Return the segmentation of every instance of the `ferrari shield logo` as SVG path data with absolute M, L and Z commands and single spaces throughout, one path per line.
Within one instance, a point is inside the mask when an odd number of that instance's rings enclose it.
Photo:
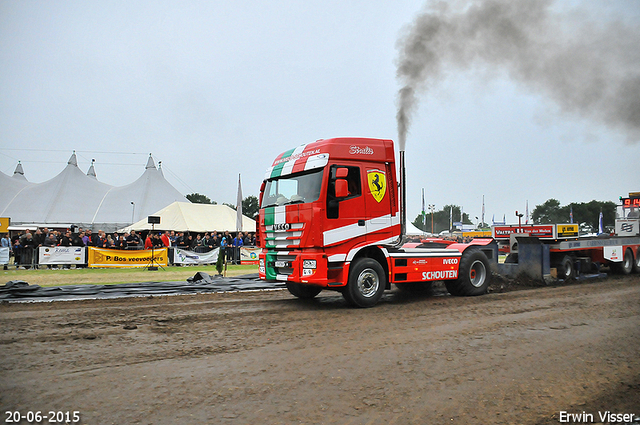
M 386 178 L 385 173 L 379 170 L 370 170 L 367 172 L 368 178 L 368 182 L 370 191 L 373 197 L 377 202 L 381 202 L 386 192 Z

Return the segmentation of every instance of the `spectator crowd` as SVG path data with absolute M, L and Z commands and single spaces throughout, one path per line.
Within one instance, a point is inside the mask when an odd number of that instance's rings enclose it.
M 200 233 L 178 232 L 173 231 L 155 232 L 150 231 L 139 233 L 133 230 L 130 232 L 108 234 L 101 230 L 94 232 L 90 229 L 77 228 L 77 232 L 68 229 L 63 231 L 51 230 L 45 227 L 36 229 L 33 233 L 29 230 L 10 238 L 7 234 L 0 234 L 0 247 L 9 248 L 15 264 L 32 264 L 37 248 L 58 246 L 95 247 L 111 249 L 123 249 L 132 250 L 171 247 L 203 253 L 220 247 L 227 252 L 227 257 L 234 260 L 239 260 L 238 248 L 244 246 L 256 246 L 255 233 L 239 232 L 234 236 L 228 231 L 218 233 L 217 231 Z

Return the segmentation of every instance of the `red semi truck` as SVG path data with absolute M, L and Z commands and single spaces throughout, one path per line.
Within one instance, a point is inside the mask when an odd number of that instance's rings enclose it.
M 279 155 L 267 171 L 260 192 L 258 239 L 262 251 L 259 258 L 259 274 L 262 279 L 285 282 L 289 291 L 298 298 L 313 298 L 324 289 L 340 291 L 349 304 L 360 307 L 370 307 L 376 304 L 392 283 L 405 290 L 422 290 L 434 281 L 443 281 L 452 295 L 479 295 L 486 292 L 497 257 L 497 246 L 492 239 L 477 239 L 468 244 L 433 239 L 420 244 L 405 244 L 404 232 L 406 223 L 405 207 L 404 152 L 400 152 L 400 167 L 397 174 L 393 141 L 367 138 L 332 138 L 300 146 Z

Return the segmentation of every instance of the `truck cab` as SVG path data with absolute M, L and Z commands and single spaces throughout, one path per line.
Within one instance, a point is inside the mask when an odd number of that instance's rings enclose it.
M 461 250 L 455 247 L 430 249 L 402 248 L 401 204 L 399 198 L 394 147 L 392 140 L 362 138 L 334 138 L 303 145 L 280 154 L 266 172 L 260 193 L 260 205 L 258 229 L 259 243 L 262 249 L 259 262 L 260 278 L 272 281 L 283 281 L 293 295 L 302 298 L 312 298 L 324 289 L 340 290 L 350 304 L 362 307 L 374 306 L 391 283 L 408 283 L 412 280 L 437 280 L 458 278 L 458 267 Z M 484 270 L 482 284 L 483 291 L 489 276 L 487 261 L 481 264 Z

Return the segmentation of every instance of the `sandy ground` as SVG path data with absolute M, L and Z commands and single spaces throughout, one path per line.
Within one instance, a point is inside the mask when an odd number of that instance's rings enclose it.
M 349 309 L 339 294 L 325 291 L 312 301 L 299 301 L 285 291 L 213 294 L 26 304 L 0 303 L 0 407 L 6 424 L 7 411 L 34 412 L 78 411 L 84 424 L 561 424 L 561 412 L 593 414 L 595 423 L 601 422 L 597 412 L 640 413 L 640 274 L 587 283 L 503 292 L 468 298 L 452 297 L 437 289 L 432 295 L 408 296 L 394 288 L 372 309 Z

